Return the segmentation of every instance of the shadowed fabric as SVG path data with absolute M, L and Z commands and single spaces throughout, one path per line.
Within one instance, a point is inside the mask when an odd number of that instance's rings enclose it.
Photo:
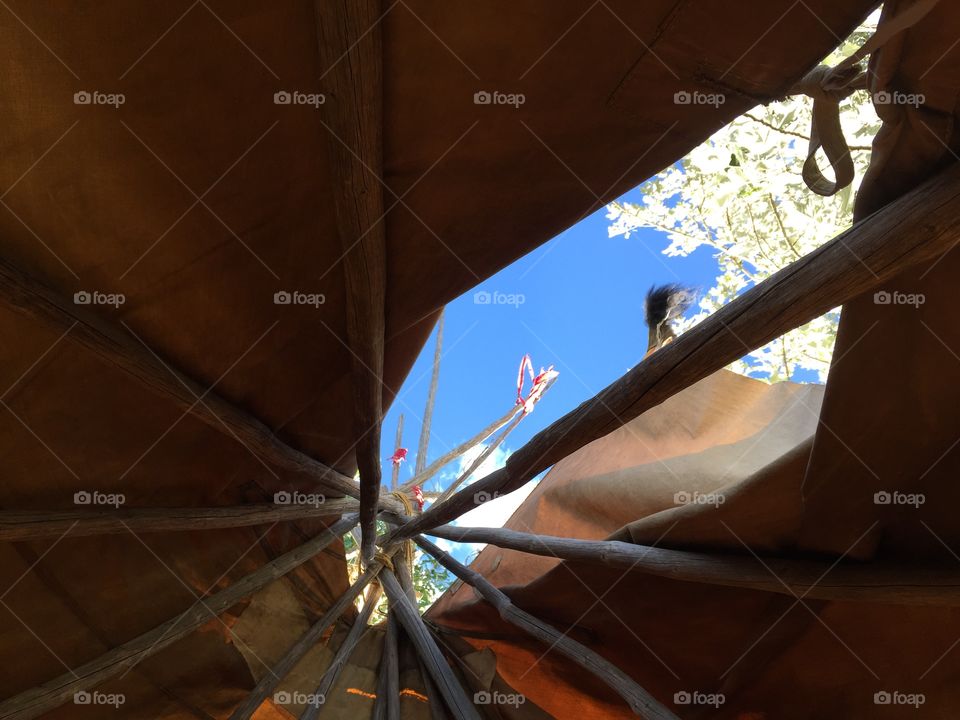
M 356 469 L 353 427 L 343 417 L 355 389 L 346 337 L 345 292 L 328 145 L 335 141 L 314 104 L 277 104 L 276 93 L 327 93 L 312 1 L 266 4 L 248 0 L 144 4 L 67 2 L 54 13 L 42 4 L 11 0 L 0 14 L 0 96 L 4 106 L 0 161 L 0 257 L 69 300 L 82 291 L 124 295 L 123 304 L 85 307 L 143 343 L 164 362 L 255 417 L 287 444 L 351 476 Z M 384 7 L 383 203 L 386 238 L 384 404 L 389 404 L 420 350 L 442 305 L 683 155 L 740 112 L 785 92 L 863 18 L 873 0 L 785 2 L 576 1 L 548 7 L 530 0 L 462 4 L 412 0 Z M 277 491 L 315 491 L 308 479 L 266 464 L 237 441 L 231 428 L 201 423 L 127 374 L 71 341 L 69 328 L 51 328 L 2 303 L 0 310 L 0 507 L 7 510 L 72 510 L 76 491 L 123 493 L 127 507 L 207 507 L 270 502 Z M 0 545 L 0 584 L 6 609 L 0 613 L 0 697 L 12 697 L 135 637 L 323 531 L 334 517 L 243 528 L 76 538 Z M 256 682 L 259 650 L 244 614 L 261 603 L 255 617 L 313 623 L 348 586 L 339 541 L 276 584 L 284 589 L 238 605 L 102 689 L 127 695 L 114 717 L 210 718 L 227 716 Z M 554 666 L 565 684 L 554 695 L 583 717 L 617 711 L 600 688 Z M 600 495 L 589 509 L 608 533 L 666 507 L 662 494 L 607 508 Z M 911 32 L 904 58 L 927 46 L 942 54 L 951 10 L 945 3 Z M 363 700 L 342 690 L 372 680 L 373 659 L 348 665 L 334 689 L 343 717 L 363 712 Z M 947 54 L 922 83 L 945 108 L 955 59 Z M 539 702 L 506 654 L 490 676 L 531 696 L 520 717 Z M 722 107 L 676 105 L 675 92 L 722 88 L 729 98 Z M 474 104 L 474 93 L 496 89 L 522 92 L 528 100 L 519 108 Z M 78 92 L 123 93 L 120 106 L 74 103 Z M 660 673 L 659 664 L 633 646 L 626 671 Z M 926 138 L 917 117 L 906 116 L 900 125 L 915 139 Z M 54 719 L 80 717 L 70 703 L 47 714 Z M 663 696 L 673 685 L 657 676 L 648 689 Z M 264 717 L 285 717 L 267 702 L 258 712 Z M 923 158 L 945 158 L 925 139 Z M 910 147 L 889 156 L 908 166 Z M 696 413 L 683 433 L 697 438 Z M 557 608 L 546 608 L 544 618 L 558 625 Z M 628 600 L 620 585 L 609 602 Z M 241 651 L 237 627 L 251 646 Z M 312 692 L 313 673 L 299 690 Z
M 960 365 L 955 293 L 960 257 L 954 250 L 876 289 L 924 296 L 920 306 L 887 304 L 869 293 L 844 305 L 833 362 L 825 388 L 785 384 L 767 386 L 720 371 L 557 464 L 506 524 L 513 529 L 593 539 L 605 538 L 659 547 L 762 557 L 775 575 L 778 558 L 812 558 L 841 563 L 904 562 L 916 567 L 955 568 L 960 544 L 954 510 L 960 500 L 957 489 Z M 725 701 L 719 708 L 676 705 L 683 717 L 731 719 L 877 718 L 884 693 L 922 696 L 921 708 L 901 705 L 895 712 L 925 717 L 952 717 L 960 706 L 955 644 L 960 633 L 957 609 L 843 601 L 824 602 L 660 578 L 614 568 L 530 556 L 487 546 L 473 564 L 523 609 L 553 621 L 619 664 L 632 664 L 634 678 L 654 694 L 668 698 L 684 692 L 723 693 Z M 874 156 L 855 209 L 860 221 L 955 160 L 959 54 L 946 51 L 956 38 L 957 9 L 941 3 L 921 22 L 883 47 L 871 60 L 871 89 L 926 94 L 927 102 L 918 107 L 877 105 L 884 124 L 874 143 Z M 501 672 L 554 714 L 587 696 L 595 717 L 630 717 L 626 710 L 575 674 L 569 663 L 511 633 L 510 628 L 462 586 L 432 607 L 430 618 L 444 627 L 461 629 L 471 645 L 495 650 Z M 885 15 L 893 15 L 907 3 L 886 3 Z M 921 499 L 912 504 L 885 499 L 896 495 Z M 479 630 L 503 639 L 471 638 Z

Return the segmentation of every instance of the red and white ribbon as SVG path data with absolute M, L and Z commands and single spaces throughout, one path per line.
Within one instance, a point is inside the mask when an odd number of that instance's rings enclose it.
M 532 412 L 534 405 L 538 402 L 549 383 L 559 375 L 552 365 L 545 369 L 541 368 L 540 374 L 535 375 L 532 362 L 529 354 L 525 354 L 521 360 L 518 372 L 517 383 L 517 397 L 516 404 L 522 405 L 524 414 Z M 527 397 L 523 398 L 523 388 L 525 383 L 524 370 L 528 371 L 532 384 L 531 391 Z
M 524 375 L 525 368 L 528 372 L 532 382 L 534 379 L 534 374 L 532 362 L 529 354 L 525 354 L 522 358 L 519 366 L 517 380 L 517 397 L 516 404 L 520 405 L 524 404 L 523 396 L 522 393 L 525 382 Z

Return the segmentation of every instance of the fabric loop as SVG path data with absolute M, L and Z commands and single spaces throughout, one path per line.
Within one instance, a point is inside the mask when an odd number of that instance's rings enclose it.
M 795 91 L 808 95 L 813 99 L 812 121 L 807 156 L 803 166 L 802 176 L 807 187 L 817 194 L 823 196 L 831 196 L 852 183 L 855 175 L 852 157 L 841 128 L 839 113 L 839 103 L 847 97 L 865 81 L 865 76 L 854 67 L 837 74 L 834 68 L 821 65 L 810 71 L 795 87 Z M 816 153 L 822 147 L 833 170 L 835 178 L 832 182 L 824 176 L 817 162 Z
M 918 0 L 901 13 L 883 22 L 876 31 L 860 48 L 834 67 L 821 65 L 814 68 L 792 88 L 789 94 L 805 94 L 813 99 L 812 121 L 807 156 L 803 166 L 802 177 L 808 188 L 818 195 L 831 196 L 852 183 L 855 175 L 853 161 L 840 124 L 839 103 L 855 91 L 868 88 L 867 75 L 860 70 L 859 64 L 861 60 L 881 47 L 890 39 L 918 22 L 937 4 L 938 0 Z M 833 181 L 826 179 L 817 163 L 816 153 L 822 147 L 835 176 Z

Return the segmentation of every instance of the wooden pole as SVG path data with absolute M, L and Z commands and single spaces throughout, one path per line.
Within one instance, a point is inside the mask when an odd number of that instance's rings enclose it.
M 503 430 L 497 438 L 485 448 L 464 472 L 450 484 L 451 485 L 442 492 L 436 502 L 440 503 L 452 496 L 459 486 L 475 473 L 482 463 L 503 443 L 506 438 L 517 426 L 526 415 L 521 411 Z
M 388 541 L 411 538 L 422 531 L 448 522 L 475 507 L 474 495 L 480 492 L 505 494 L 516 490 L 544 470 L 594 440 L 600 438 L 752 350 L 846 302 L 878 287 L 918 264 L 935 260 L 954 246 L 960 236 L 960 162 L 951 167 L 752 288 L 644 360 L 618 380 L 545 429 L 509 458 L 505 468 L 477 481 L 400 528 Z
M 453 669 L 456 676 L 463 686 L 471 689 L 476 686 L 483 688 L 483 680 L 474 668 L 470 666 L 450 643 L 444 640 L 441 632 L 435 624 L 427 622 L 427 626 L 431 636 Z M 504 713 L 493 704 L 478 705 L 478 709 L 486 720 L 503 720 Z M 445 711 L 445 705 L 439 708 L 440 714 L 435 716 L 433 707 L 431 707 L 432 720 L 443 720 L 449 716 Z M 470 647 L 469 643 L 464 643 L 465 647 Z M 457 635 L 458 639 L 464 637 Z M 474 678 L 473 682 L 469 679 Z
M 388 617 L 387 631 L 384 638 L 384 647 L 379 676 L 377 698 L 375 702 L 373 716 L 375 720 L 400 720 L 399 646 L 401 641 L 396 611 L 391 602 Z M 394 570 L 402 587 L 410 596 L 403 579 L 409 577 L 405 561 L 399 559 L 394 565 Z
M 422 657 L 417 655 L 418 668 L 423 682 L 429 705 L 431 720 L 449 720 L 450 716 L 443 702 L 442 696 L 427 669 Z
M 398 641 L 399 629 L 395 612 L 391 607 L 388 616 L 381 659 L 378 671 L 377 695 L 374 704 L 372 717 L 376 720 L 400 720 L 399 697 L 399 660 Z
M 437 326 L 437 333 L 432 370 L 431 379 L 428 391 L 416 458 L 415 475 L 420 474 L 426 468 L 432 420 L 438 386 L 445 315 L 445 308 L 440 314 Z
M 397 619 L 414 645 L 456 720 L 481 720 L 479 713 L 459 682 L 430 635 L 417 608 L 410 600 L 392 571 L 385 569 L 380 577 L 391 605 L 397 612 Z
M 281 441 L 262 423 L 220 396 L 206 385 L 188 376 L 149 350 L 128 332 L 79 306 L 68 301 L 6 261 L 0 258 L 0 301 L 26 317 L 38 321 L 59 333 L 68 332 L 67 337 L 134 378 L 150 390 L 214 429 L 238 441 L 269 463 L 279 468 L 309 475 L 329 490 L 352 496 L 357 496 L 357 486 L 350 478 L 292 448 Z
M 423 550 L 431 555 L 459 578 L 476 589 L 488 602 L 496 608 L 502 619 L 524 630 L 531 635 L 572 660 L 601 680 L 622 697 L 636 714 L 651 720 L 678 720 L 677 716 L 613 664 L 585 646 L 565 635 L 558 630 L 513 605 L 509 598 L 477 572 L 463 565 L 425 538 L 418 537 L 414 540 Z
M 334 184 L 334 201 L 338 230 L 344 253 L 342 260 L 346 285 L 347 336 L 351 353 L 354 398 L 353 421 L 360 478 L 361 558 L 370 563 L 375 553 L 376 521 L 381 481 L 380 445 L 382 413 L 386 264 L 384 212 L 382 184 L 382 75 L 381 4 L 379 0 L 316 0 L 315 7 L 321 63 L 328 69 L 325 76 L 330 97 L 322 108 L 329 121 L 328 150 Z
M 436 685 L 430 676 L 422 659 L 418 656 L 418 668 L 424 685 L 430 711 L 431 720 L 448 720 L 449 716 L 443 702 Z
M 315 698 L 325 700 L 336 680 L 368 626 L 369 620 L 382 593 L 382 588 L 377 582 L 370 586 L 362 609 L 324 674 L 320 680 L 314 694 Z M 309 704 L 300 716 L 300 720 L 317 720 L 323 705 L 319 704 Z
M 425 666 L 423 659 L 418 652 L 417 657 L 418 668 L 425 687 L 425 692 L 428 699 L 432 720 L 445 720 L 448 716 L 440 694 Z M 395 568 L 395 574 L 402 588 L 414 606 L 418 607 L 416 591 L 410 569 L 408 569 L 405 563 L 396 563 Z
M 400 720 L 399 699 L 400 688 L 399 681 L 399 627 L 397 623 L 395 613 L 391 607 L 388 599 L 387 605 L 388 612 L 381 657 L 381 662 L 378 668 L 377 696 L 374 701 L 372 716 L 373 720 Z M 397 545 L 395 552 L 401 549 Z
M 429 534 L 455 541 L 484 543 L 538 555 L 618 567 L 676 580 L 750 589 L 825 600 L 846 600 L 908 605 L 960 606 L 960 567 L 926 567 L 911 565 L 881 565 L 870 563 L 845 563 L 765 557 L 761 561 L 750 555 L 717 555 L 665 549 L 616 541 L 595 541 L 529 534 L 503 528 L 463 528 L 452 525 L 431 529 Z
M 265 424 L 218 395 L 210 386 L 190 377 L 150 350 L 126 330 L 69 301 L 6 261 L 0 258 L 0 301 L 15 311 L 50 328 L 54 333 L 66 333 L 69 339 L 97 355 L 101 359 L 132 377 L 147 389 L 219 432 L 243 445 L 270 465 L 284 470 L 307 475 L 323 490 L 333 494 L 359 498 L 359 488 L 352 479 L 281 441 Z M 402 512 L 402 503 L 385 495 L 381 500 L 381 508 Z
M 374 560 L 349 588 L 345 593 L 338 598 L 316 623 L 309 628 L 274 666 L 267 673 L 263 675 L 249 695 L 234 711 L 230 716 L 230 720 L 249 720 L 263 702 L 275 689 L 279 683 L 320 639 L 329 626 L 333 624 L 371 581 L 381 572 L 383 565 L 379 560 Z
M 404 416 L 401 412 L 398 419 L 397 429 L 394 446 L 395 450 L 402 447 L 403 439 Z M 398 462 L 393 464 L 391 478 L 391 490 L 395 491 L 397 488 L 399 480 L 400 463 Z
M 518 411 L 518 407 L 514 404 L 506 414 L 483 429 L 478 434 L 449 451 L 428 466 L 421 473 L 415 473 L 414 477 L 400 486 L 401 491 L 407 492 L 416 485 L 422 485 L 440 470 L 445 465 L 464 454 L 468 450 L 489 437 L 512 418 Z
M 357 515 L 350 515 L 336 522 L 315 538 L 284 554 L 226 588 L 196 602 L 183 612 L 151 630 L 48 682 L 20 693 L 0 703 L 0 720 L 31 720 L 66 702 L 77 692 L 89 689 L 117 676 L 180 639 L 245 598 L 309 560 L 345 533 L 357 523 Z
M 359 502 L 352 498 L 326 500 L 318 505 L 302 504 L 259 504 L 198 508 L 128 508 L 44 512 L 22 511 L 0 511 L 0 541 L 25 541 L 65 536 L 74 537 L 111 534 L 190 531 L 242 527 L 296 520 L 336 516 L 359 509 Z

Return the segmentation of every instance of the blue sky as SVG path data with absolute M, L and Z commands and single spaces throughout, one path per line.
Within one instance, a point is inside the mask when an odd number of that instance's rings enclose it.
M 525 418 L 504 443 L 508 451 L 519 448 L 537 432 L 616 379 L 643 358 L 647 336 L 643 318 L 643 299 L 650 285 L 679 281 L 705 290 L 713 285 L 718 268 L 710 250 L 702 249 L 689 258 L 669 258 L 661 254 L 668 242 L 664 233 L 644 229 L 628 238 L 608 236 L 606 210 L 601 209 L 447 305 L 443 352 L 428 461 L 464 441 L 507 411 L 516 396 L 516 374 L 521 357 L 529 352 L 537 370 L 553 363 L 561 376 L 532 414 Z M 398 414 L 405 415 L 404 445 L 411 451 L 401 470 L 401 482 L 411 477 L 429 381 L 435 342 L 434 331 L 385 418 L 383 429 L 382 458 L 392 456 Z M 473 298 L 477 291 L 523 295 L 523 304 L 476 304 Z M 637 202 L 641 193 L 634 189 L 625 199 Z M 457 464 L 451 464 L 443 484 L 456 472 Z M 389 478 L 390 462 L 383 462 L 384 478 Z

